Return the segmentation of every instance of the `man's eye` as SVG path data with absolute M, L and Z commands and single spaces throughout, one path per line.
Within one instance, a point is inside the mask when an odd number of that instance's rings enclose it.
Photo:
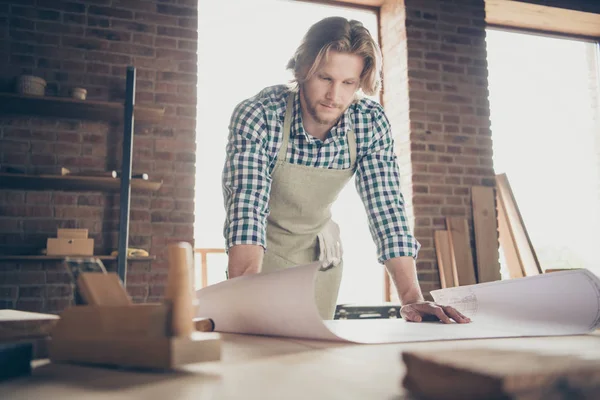
M 344 82 L 346 85 L 353 85 L 356 83 L 353 81 L 348 81 Z

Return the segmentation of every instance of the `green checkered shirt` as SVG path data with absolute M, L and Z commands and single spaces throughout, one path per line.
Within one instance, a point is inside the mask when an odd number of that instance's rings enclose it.
M 353 103 L 323 141 L 308 135 L 303 127 L 298 93 L 289 91 L 288 86 L 280 85 L 267 88 L 255 96 L 239 104 L 234 110 L 230 124 L 226 159 L 222 179 L 226 217 L 224 232 L 227 249 L 237 244 L 254 244 L 266 247 L 266 229 L 272 173 L 281 142 L 287 97 L 290 93 L 295 96 L 294 109 L 286 160 L 291 163 L 319 168 L 340 169 L 350 168 L 350 156 L 346 135 L 349 129 L 354 129 L 357 145 L 357 156 L 355 168 L 355 182 L 357 190 L 367 211 L 370 231 L 378 250 L 378 260 L 382 263 L 393 257 L 410 256 L 416 258 L 420 245 L 409 230 L 405 214 L 403 197 L 400 191 L 399 171 L 389 122 L 380 103 L 364 98 Z

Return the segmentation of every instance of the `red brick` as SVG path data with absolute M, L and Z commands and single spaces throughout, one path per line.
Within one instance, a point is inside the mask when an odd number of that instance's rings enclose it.
M 52 196 L 53 195 L 49 192 L 27 192 L 26 199 L 26 203 L 29 204 L 47 204 L 49 203 Z
M 161 14 L 174 15 L 174 16 L 187 17 L 193 16 L 196 12 L 196 7 L 185 7 L 177 6 L 166 4 L 157 4 L 157 12 Z
M 194 40 L 185 40 L 182 39 L 178 40 L 178 49 L 197 52 L 198 48 L 197 42 Z
M 122 30 L 131 32 L 135 32 L 152 34 L 156 33 L 156 26 L 152 24 L 148 24 L 136 22 L 128 20 L 111 20 L 111 27 L 116 30 Z
M 88 15 L 95 15 L 125 19 L 133 19 L 133 12 L 126 10 L 110 7 L 90 6 L 88 9 Z
M 154 1 L 151 2 L 146 0 L 112 0 L 112 6 L 115 7 L 129 10 L 140 11 L 156 11 L 156 6 Z
M 41 285 L 45 284 L 45 280 L 46 276 L 45 272 L 41 271 L 20 271 L 17 276 L 18 283 L 21 285 Z
M 173 38 L 165 37 L 156 37 L 155 39 L 154 46 L 158 48 L 160 47 L 161 48 L 172 49 L 177 47 L 177 39 Z
M 135 20 L 140 21 L 148 22 L 149 23 L 153 23 L 165 26 L 178 26 L 178 18 L 175 16 L 147 12 L 135 12 Z
M 127 42 L 131 41 L 132 35 L 128 32 L 106 29 L 87 28 L 85 32 L 87 37 L 93 37 L 106 40 L 112 41 L 116 41 Z

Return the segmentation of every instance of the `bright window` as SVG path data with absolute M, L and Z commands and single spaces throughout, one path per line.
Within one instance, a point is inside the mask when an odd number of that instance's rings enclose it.
M 377 14 L 371 10 L 294 1 L 274 0 L 231 0 L 227 1 L 199 0 L 198 116 L 198 136 L 195 239 L 196 247 L 215 248 L 224 247 L 223 230 L 224 212 L 221 183 L 221 174 L 224 162 L 229 120 L 234 107 L 241 101 L 254 95 L 266 86 L 288 83 L 292 76 L 285 68 L 305 33 L 312 24 L 328 16 L 339 16 L 360 20 L 377 39 Z M 341 227 L 345 253 L 345 272 L 338 302 L 380 302 L 383 298 L 383 283 L 384 269 L 376 262 L 376 249 L 368 230 L 366 213 L 352 181 L 341 194 L 333 210 L 333 217 Z M 209 255 L 208 284 L 225 279 L 226 255 Z
M 587 268 L 600 274 L 600 159 L 600 136 L 598 94 L 598 47 L 597 43 L 489 29 L 487 33 L 487 43 L 492 131 L 494 146 L 494 166 L 497 173 L 506 173 L 542 268 Z

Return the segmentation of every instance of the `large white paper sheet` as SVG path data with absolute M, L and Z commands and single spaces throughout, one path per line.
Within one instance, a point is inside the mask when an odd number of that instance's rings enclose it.
M 213 318 L 217 332 L 225 332 L 361 343 L 385 343 L 506 337 L 563 335 L 587 333 L 600 327 L 600 279 L 587 270 L 576 270 L 433 291 L 432 295 L 437 302 L 456 307 L 474 320 L 469 324 L 443 324 L 439 322 L 411 323 L 398 319 L 341 320 L 323 321 L 319 316 L 314 300 L 314 284 L 319 265 L 314 263 L 281 271 L 241 277 L 216 284 L 200 290 L 196 293 L 197 303 L 196 316 Z

